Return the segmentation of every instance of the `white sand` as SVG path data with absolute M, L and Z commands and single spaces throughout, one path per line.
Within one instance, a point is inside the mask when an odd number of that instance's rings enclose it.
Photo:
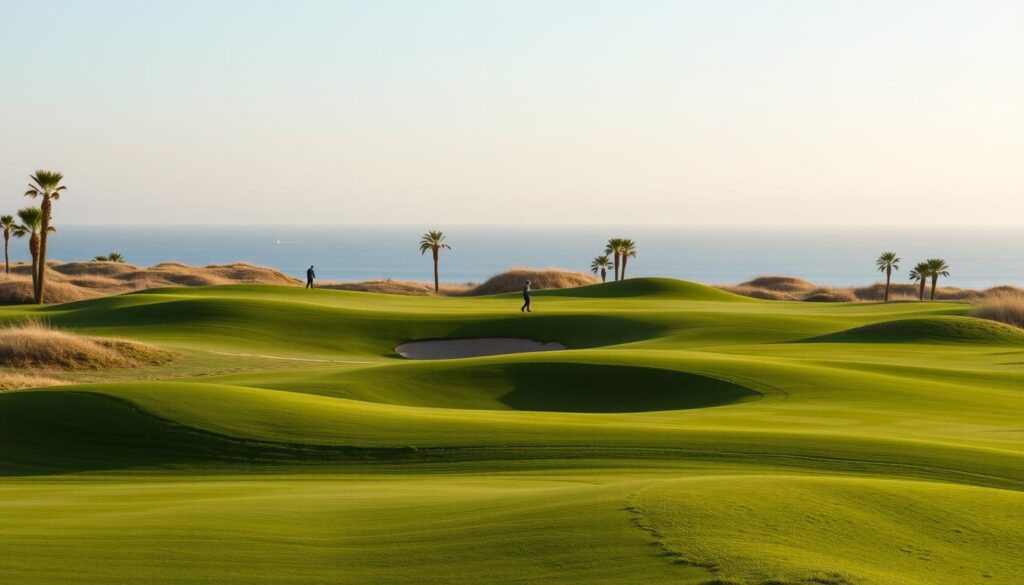
M 511 338 L 472 338 L 470 339 L 455 339 L 423 340 L 404 343 L 395 347 L 395 351 L 405 358 L 426 360 L 437 359 L 449 359 L 544 351 L 565 350 L 565 346 L 557 342 L 541 342 L 527 339 Z

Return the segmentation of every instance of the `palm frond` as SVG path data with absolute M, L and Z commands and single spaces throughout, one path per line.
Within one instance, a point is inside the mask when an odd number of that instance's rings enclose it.
M 949 267 L 945 260 L 940 258 L 927 259 L 926 263 L 929 274 L 945 277 L 949 276 Z
M 18 210 L 17 214 L 22 222 L 22 227 L 32 233 L 37 233 L 41 230 L 43 215 L 41 210 L 36 207 L 27 207 L 22 209 Z
M 63 175 L 59 172 L 40 169 L 30 176 L 32 182 L 28 184 L 28 189 L 24 195 L 33 198 L 41 196 L 55 199 L 59 199 L 59 192 L 67 188 L 60 184 L 63 179 Z
M 425 254 L 428 250 L 434 251 L 435 250 L 446 249 L 450 250 L 452 248 L 445 243 L 445 235 L 442 231 L 436 230 L 431 230 L 424 233 L 421 237 L 419 247 L 421 254 Z
M 901 260 L 895 252 L 885 252 L 880 255 L 876 261 L 876 267 L 881 272 L 885 272 L 888 270 L 898 270 L 898 265 Z

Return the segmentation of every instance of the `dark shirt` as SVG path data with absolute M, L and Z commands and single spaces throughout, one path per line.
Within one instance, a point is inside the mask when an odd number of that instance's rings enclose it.
M 311 280 L 315 278 L 315 273 L 311 267 L 310 269 L 307 269 L 306 273 L 308 281 L 309 280 Z

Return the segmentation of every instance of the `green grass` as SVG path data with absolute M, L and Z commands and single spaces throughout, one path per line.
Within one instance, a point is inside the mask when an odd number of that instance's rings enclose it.
M 1019 330 L 966 317 L 973 307 L 962 303 L 835 304 L 756 301 L 679 280 L 635 279 L 620 283 L 537 293 L 533 315 L 518 314 L 518 296 L 423 298 L 262 286 L 237 286 L 160 290 L 49 307 L 0 307 L 0 322 L 42 319 L 57 327 L 148 342 L 183 356 L 173 363 L 141 369 L 59 374 L 72 385 L 0 394 L 0 575 L 15 583 L 468 583 L 895 584 L 1024 583 L 1024 411 L 1024 337 Z M 408 339 L 519 336 L 566 344 L 568 351 L 416 362 L 395 357 L 392 347 Z

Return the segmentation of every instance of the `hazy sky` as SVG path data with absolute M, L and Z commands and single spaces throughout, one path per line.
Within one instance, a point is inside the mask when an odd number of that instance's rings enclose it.
M 63 2 L 0 0 L 0 210 L 16 209 L 29 171 L 39 167 L 63 170 L 69 190 L 59 205 L 57 223 L 388 223 L 447 226 L 457 224 L 998 224 L 1024 223 L 1024 1 L 912 0 L 586 1 L 274 1 Z

